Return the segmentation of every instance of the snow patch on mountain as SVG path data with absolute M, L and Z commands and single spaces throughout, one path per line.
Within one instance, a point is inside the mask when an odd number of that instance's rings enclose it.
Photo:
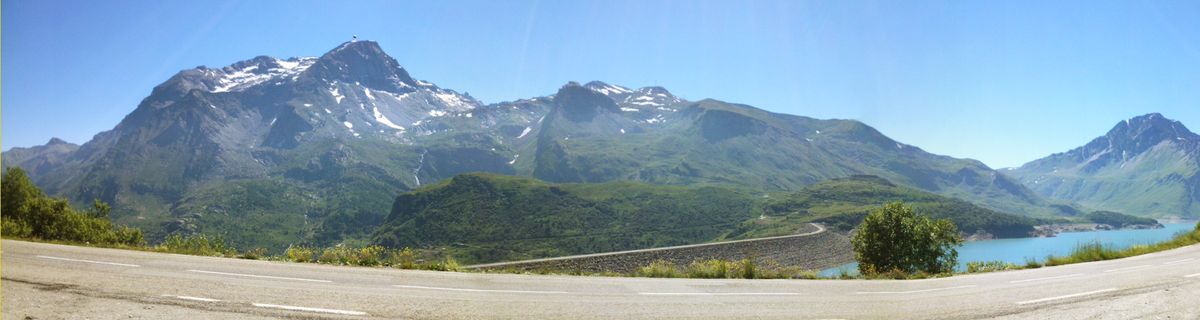
M 457 110 L 469 110 L 473 108 L 471 104 L 458 95 L 453 93 L 439 92 L 433 92 L 432 95 L 437 99 L 444 103 L 444 104 Z
M 338 88 L 337 87 L 333 87 L 330 91 L 331 95 L 335 98 L 335 103 L 340 105 L 341 101 L 346 97 L 341 94 L 340 93 Z
M 312 57 L 305 57 L 292 60 L 273 59 L 271 62 L 276 66 L 262 71 L 259 64 L 250 65 L 237 69 L 231 66 L 216 70 L 210 70 L 211 76 L 219 76 L 216 80 L 217 84 L 210 92 L 217 93 L 243 91 L 248 88 L 273 80 L 281 80 L 295 76 L 307 69 L 315 63 L 317 59 Z
M 401 130 L 405 130 L 405 128 L 394 123 L 379 111 L 378 107 L 373 107 L 372 109 L 373 115 L 376 121 L 384 125 L 394 129 Z

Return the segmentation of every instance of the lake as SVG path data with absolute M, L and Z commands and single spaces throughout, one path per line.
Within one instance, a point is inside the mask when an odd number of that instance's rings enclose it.
M 1048 255 L 1062 256 L 1068 254 L 1080 243 L 1100 242 L 1119 249 L 1141 244 L 1150 244 L 1173 238 L 1178 233 L 1192 230 L 1197 225 L 1193 222 L 1164 224 L 1163 229 L 1115 230 L 1061 233 L 1052 238 L 1021 238 L 988 240 L 968 242 L 958 249 L 959 270 L 965 270 L 965 262 L 978 261 L 1002 261 L 1022 265 L 1029 259 L 1044 261 Z M 840 274 L 840 270 L 844 268 L 852 274 L 857 274 L 857 262 L 821 271 L 822 276 L 836 276 Z

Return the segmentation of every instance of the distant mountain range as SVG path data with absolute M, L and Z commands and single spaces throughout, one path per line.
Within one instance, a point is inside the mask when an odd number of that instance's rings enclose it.
M 708 99 L 690 102 L 660 87 L 631 88 L 594 81 L 584 84 L 569 82 L 552 95 L 486 105 L 466 94 L 414 78 L 373 41 L 355 41 L 342 44 L 320 57 L 280 59 L 262 56 L 220 68 L 201 67 L 182 71 L 158 86 L 114 128 L 79 146 L 55 140 L 44 146 L 13 149 L 3 154 L 4 166 L 23 166 L 40 187 L 83 204 L 98 199 L 113 203 L 116 221 L 144 228 L 152 239 L 174 232 L 222 233 L 236 244 L 277 248 L 296 242 L 330 243 L 366 240 L 388 215 L 397 194 L 472 171 L 531 177 L 551 182 L 635 181 L 661 185 L 718 186 L 753 192 L 792 192 L 825 180 L 856 175 L 874 175 L 903 186 L 969 201 L 988 209 L 1036 217 L 1052 217 L 1076 212 L 1071 196 L 1051 201 L 1017 181 L 977 161 L 933 154 L 891 139 L 866 124 L 851 120 L 823 120 L 768 112 L 754 107 Z M 1027 180 L 1034 171 L 1022 169 L 1012 171 Z
M 1075 202 L 1095 208 L 1120 211 L 1131 214 L 1154 217 L 1176 216 L 1195 217 L 1200 207 L 1200 136 L 1190 131 L 1180 122 L 1168 119 L 1157 113 L 1151 113 L 1117 123 L 1109 132 L 1080 147 L 1030 162 L 1020 167 L 1005 171 L 1045 197 Z

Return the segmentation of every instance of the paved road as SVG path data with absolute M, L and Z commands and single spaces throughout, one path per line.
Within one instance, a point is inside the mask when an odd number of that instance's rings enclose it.
M 433 272 L 252 261 L 55 245 L 4 240 L 2 244 L 3 318 L 12 319 L 87 318 L 91 319 L 164 318 L 403 318 L 428 319 L 481 318 L 619 318 L 941 319 L 946 318 L 1074 319 L 1200 318 L 1200 249 L 1200 245 L 1126 259 L 1038 269 L 909 281 L 821 280 L 720 280 L 620 278 Z

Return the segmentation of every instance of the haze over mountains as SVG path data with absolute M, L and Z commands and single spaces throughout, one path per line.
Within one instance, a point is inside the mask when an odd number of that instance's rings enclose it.
M 1141 170 L 1123 177 L 1142 177 L 1169 162 L 1177 175 L 1161 175 L 1165 184 L 1195 197 L 1194 164 L 1171 156 L 1196 152 L 1195 140 L 1147 144 L 1163 132 L 1131 140 L 1128 147 L 1101 156 L 1089 146 L 1080 154 L 1011 171 L 1035 190 L 974 160 L 936 155 L 891 139 L 866 124 L 851 120 L 824 120 L 774 113 L 748 106 L 709 99 L 689 102 L 660 87 L 630 88 L 599 82 L 567 83 L 550 95 L 486 105 L 466 94 L 414 78 L 373 41 L 345 42 L 320 57 L 280 59 L 262 56 L 220 68 L 201 67 L 182 71 L 158 86 L 116 127 L 79 146 L 52 139 L 49 145 L 5 151 L 3 166 L 23 166 L 41 188 L 84 204 L 96 198 L 113 204 L 116 221 L 144 228 L 152 238 L 175 232 L 218 232 L 241 244 L 277 248 L 300 242 L 327 244 L 347 240 L 366 240 L 383 223 L 399 193 L 473 171 L 530 177 L 551 182 L 592 183 L 628 180 L 661 185 L 718 186 L 759 193 L 797 191 L 825 180 L 856 175 L 874 175 L 903 186 L 965 200 L 991 210 L 1037 217 L 1051 217 L 1071 212 L 1070 200 L 1107 209 L 1112 202 L 1074 191 L 1044 188 L 1036 168 L 1058 167 L 1096 157 L 1107 159 L 1099 168 L 1069 172 L 1104 172 L 1080 178 L 1111 177 L 1126 162 Z M 1157 211 L 1122 210 L 1137 213 L 1154 214 L 1192 207 L 1167 203 L 1165 198 Z M 1109 158 L 1122 150 L 1121 164 Z

